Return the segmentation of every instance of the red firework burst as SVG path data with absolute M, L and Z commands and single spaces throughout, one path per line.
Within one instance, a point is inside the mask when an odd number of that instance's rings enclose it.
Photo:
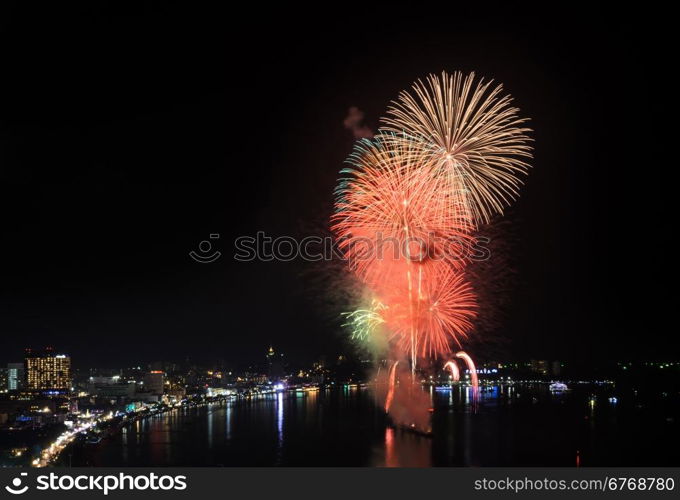
M 396 346 L 403 352 L 412 351 L 417 358 L 438 357 L 451 353 L 451 342 L 461 346 L 461 339 L 466 338 L 473 325 L 473 321 L 477 314 L 477 304 L 474 292 L 461 271 L 442 263 L 418 266 L 402 263 L 403 271 L 392 274 L 390 279 L 376 290 L 381 302 L 385 307 L 381 313 Z
M 442 178 L 431 168 L 433 164 L 422 154 L 422 146 L 402 137 L 398 141 L 395 136 L 383 136 L 372 142 L 366 141 L 360 143 L 349 159 L 353 167 L 343 170 L 348 176 L 342 180 L 337 191 L 336 212 L 332 218 L 332 228 L 339 240 L 339 246 L 360 278 L 372 286 L 379 286 L 405 259 L 419 264 L 430 261 L 445 261 L 455 268 L 461 268 L 474 241 L 470 233 L 473 227 L 472 219 L 459 198 L 452 196 L 450 190 L 441 189 Z

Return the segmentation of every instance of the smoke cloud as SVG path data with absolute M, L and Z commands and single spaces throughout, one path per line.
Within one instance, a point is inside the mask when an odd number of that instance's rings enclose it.
M 344 127 L 352 132 L 355 139 L 370 138 L 374 136 L 372 129 L 365 125 L 364 120 L 365 113 L 355 106 L 349 108 L 347 116 L 344 121 Z

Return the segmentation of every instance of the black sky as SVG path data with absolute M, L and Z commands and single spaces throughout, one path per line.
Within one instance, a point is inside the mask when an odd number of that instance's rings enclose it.
M 232 260 L 234 237 L 263 230 L 272 235 L 297 234 L 322 223 L 329 212 L 335 180 L 353 141 L 342 122 L 350 105 L 363 109 L 372 127 L 399 91 L 430 72 L 470 70 L 503 83 L 534 127 L 535 159 L 520 200 L 506 215 L 514 234 L 509 259 L 516 274 L 501 332 L 508 340 L 508 357 L 574 358 L 586 356 L 666 358 L 675 355 L 670 319 L 678 293 L 664 285 L 675 281 L 672 211 L 672 147 L 665 147 L 662 131 L 672 85 L 670 47 L 657 13 L 569 5 L 560 10 L 510 6 L 471 10 L 458 5 L 397 7 L 351 4 L 341 8 L 312 10 L 256 5 L 250 13 L 171 3 L 151 6 L 23 9 L 6 3 L 0 18 L 3 82 L 0 116 L 0 308 L 1 362 L 20 360 L 22 347 L 49 344 L 71 353 L 79 366 L 114 366 L 160 359 L 247 360 L 259 356 L 270 343 L 299 360 L 346 349 L 331 309 L 323 307 L 323 294 L 302 263 L 239 263 Z M 211 233 L 219 233 L 222 258 L 209 266 L 194 263 L 187 254 Z

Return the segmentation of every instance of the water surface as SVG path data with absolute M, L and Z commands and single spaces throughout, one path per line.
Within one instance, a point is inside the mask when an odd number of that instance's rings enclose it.
M 632 394 L 617 397 L 612 386 L 576 385 L 568 393 L 554 394 L 543 384 L 515 384 L 487 387 L 475 405 L 469 388 L 426 389 L 432 405 L 432 438 L 424 437 L 392 428 L 368 388 L 348 387 L 312 392 L 288 392 L 191 408 L 179 409 L 134 423 L 96 445 L 79 445 L 62 457 L 62 464 L 104 466 L 507 466 L 574 466 L 577 462 L 584 466 L 680 465 L 677 405 L 661 400 L 652 404 Z

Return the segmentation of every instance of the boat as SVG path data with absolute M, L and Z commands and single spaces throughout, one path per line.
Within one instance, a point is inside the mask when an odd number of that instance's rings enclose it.
M 561 382 L 554 382 L 550 384 L 549 389 L 552 392 L 563 392 L 569 390 L 568 386 L 565 384 Z

